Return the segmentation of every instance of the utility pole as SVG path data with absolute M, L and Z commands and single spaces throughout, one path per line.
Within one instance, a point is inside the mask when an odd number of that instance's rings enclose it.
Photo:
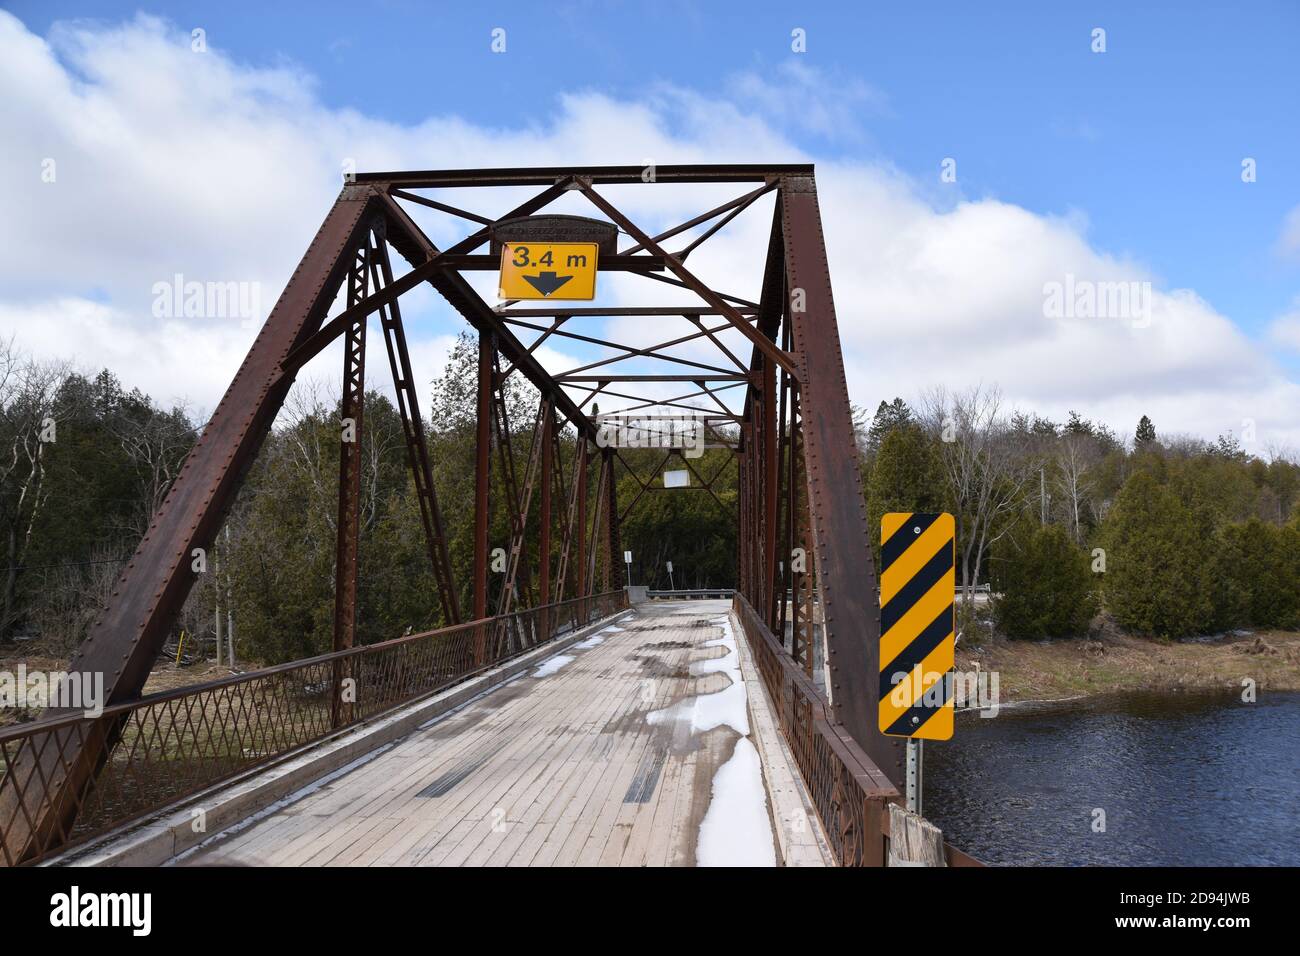
M 1047 501 L 1045 489 L 1045 469 L 1040 466 L 1040 495 L 1041 517 L 1040 523 L 1045 526 L 1047 523 Z
M 221 605 L 221 592 L 219 550 L 214 541 L 213 552 L 213 583 L 216 644 L 216 664 L 220 666 L 222 659 L 223 629 L 223 617 Z

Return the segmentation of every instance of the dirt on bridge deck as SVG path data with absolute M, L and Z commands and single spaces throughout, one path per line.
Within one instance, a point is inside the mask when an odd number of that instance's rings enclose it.
M 179 862 L 193 865 L 775 865 L 776 849 L 759 756 L 751 740 L 745 688 L 727 601 L 643 604 L 600 632 L 545 659 L 519 677 L 408 736 L 365 763 L 244 827 L 215 838 Z

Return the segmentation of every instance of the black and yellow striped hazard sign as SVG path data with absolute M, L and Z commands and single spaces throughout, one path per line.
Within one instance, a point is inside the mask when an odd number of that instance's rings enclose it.
M 948 741 L 953 735 L 954 707 L 950 674 L 954 665 L 955 521 L 951 513 L 886 513 L 881 520 L 882 557 L 880 581 L 881 619 L 879 729 L 885 735 Z

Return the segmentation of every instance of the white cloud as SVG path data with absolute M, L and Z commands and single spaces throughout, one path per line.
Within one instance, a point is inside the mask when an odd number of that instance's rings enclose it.
M 888 114 L 888 101 L 883 92 L 855 78 L 826 72 L 810 66 L 798 59 L 788 59 L 776 65 L 742 72 L 732 77 L 727 84 L 728 95 L 741 106 L 769 115 L 779 126 L 789 131 L 809 132 L 832 139 L 861 139 L 865 134 L 864 119 Z
M 581 91 L 560 95 L 546 121 L 520 128 L 498 129 L 444 113 L 408 127 L 321 105 L 311 78 L 289 68 L 263 69 L 239 64 L 219 51 L 191 53 L 187 33 L 146 17 L 116 27 L 62 26 L 46 42 L 0 11 L 0 122 L 8 140 L 0 156 L 0 284 L 0 331 L 32 350 L 109 368 L 163 400 L 186 395 L 196 407 L 213 407 L 255 334 L 236 320 L 156 319 L 151 312 L 152 286 L 178 273 L 198 281 L 260 283 L 265 312 L 289 276 L 338 190 L 342 162 L 351 157 L 359 170 L 584 163 L 812 161 L 789 131 L 797 127 L 777 92 L 818 80 L 810 73 L 740 83 L 723 99 L 663 85 L 632 102 Z M 999 383 L 1009 400 L 1060 419 L 1070 407 L 1127 431 L 1141 414 L 1150 414 L 1161 431 L 1214 435 L 1254 419 L 1260 443 L 1300 445 L 1300 428 L 1292 419 L 1300 391 L 1263 348 L 1191 290 L 1164 290 L 1141 264 L 1096 250 L 1086 239 L 1082 216 L 1048 217 L 995 199 L 939 204 L 927 190 L 879 162 L 818 162 L 818 180 L 850 393 L 867 407 L 898 394 L 910 399 L 933 384 Z M 714 285 L 750 298 L 757 295 L 772 206 L 764 200 L 691 256 L 690 267 Z M 1151 282 L 1150 323 L 1117 318 L 1046 318 L 1043 285 L 1069 276 L 1085 281 Z M 647 228 L 664 228 L 741 192 L 736 188 L 628 186 L 601 190 Z M 419 382 L 440 374 L 455 326 L 429 289 L 402 300 Z M 637 320 L 578 326 L 576 332 L 618 334 L 637 345 L 672 336 L 677 325 Z M 538 354 L 553 369 L 590 362 L 591 351 L 556 337 Z M 523 197 L 461 192 L 446 201 L 498 214 Z M 603 294 L 627 304 L 646 280 L 603 275 Z M 459 238 L 465 228 L 433 214 L 418 217 L 436 243 Z M 830 130 L 844 117 L 844 99 L 832 100 L 807 122 Z M 582 198 L 570 193 L 555 210 L 590 213 Z M 335 376 L 337 360 L 323 355 L 309 372 Z M 717 361 L 717 351 L 695 344 L 677 353 Z M 56 160 L 56 182 L 41 182 L 43 159 Z M 472 281 L 490 295 L 493 277 L 479 274 Z M 371 380 L 387 377 L 382 358 Z M 671 290 L 655 283 L 657 302 Z
M 1270 340 L 1281 347 L 1293 352 L 1300 353 L 1300 298 L 1292 304 L 1296 307 L 1280 316 L 1271 323 L 1268 331 Z
M 1290 210 L 1284 218 L 1275 249 L 1280 257 L 1294 261 L 1300 261 L 1300 204 Z

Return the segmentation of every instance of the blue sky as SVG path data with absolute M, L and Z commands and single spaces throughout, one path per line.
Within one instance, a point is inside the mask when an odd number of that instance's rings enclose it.
M 1145 413 L 1165 432 L 1252 434 L 1247 450 L 1300 449 L 1300 189 L 1300 134 L 1293 109 L 1300 86 L 1300 4 L 1066 3 L 931 4 L 651 3 L 453 4 L 84 3 L 4 3 L 0 26 L 0 122 L 11 137 L 0 153 L 0 280 L 0 330 L 40 355 L 75 351 L 79 365 L 108 367 L 166 401 L 179 395 L 210 409 L 248 346 L 257 323 L 155 322 L 148 313 L 151 286 L 176 274 L 259 283 L 269 308 L 337 189 L 341 157 L 359 157 L 359 169 L 615 162 L 810 160 L 816 162 L 851 398 L 870 408 L 899 394 L 913 401 L 929 385 L 999 384 L 1008 402 L 1061 419 L 1073 408 L 1126 432 Z M 1045 285 L 1070 275 L 1150 282 L 1156 288 L 1152 327 L 1044 317 Z M 426 292 L 405 309 L 419 375 L 432 379 L 460 322 Z M 726 288 L 746 232 L 705 255 Z M 686 208 L 642 206 L 651 224 L 668 226 L 713 203 Z M 47 157 L 59 159 L 59 186 L 31 189 L 30 180 Z M 210 55 L 192 56 L 189 32 L 204 29 Z M 196 350 L 208 359 L 202 373 L 177 371 Z M 957 183 L 939 181 L 944 159 L 957 161 Z M 492 30 L 506 30 L 506 54 L 492 52 Z M 1258 181 L 1242 182 L 1242 159 L 1254 159 Z M 794 29 L 806 31 L 806 53 L 791 51 Z M 1092 52 L 1094 28 L 1105 29 L 1105 53 Z
M 167 16 L 179 26 L 202 25 L 212 45 L 253 66 L 295 63 L 316 76 L 323 102 L 408 124 L 452 111 L 493 127 L 541 123 L 560 92 L 588 89 L 634 97 L 658 81 L 687 85 L 703 92 L 724 91 L 738 70 L 769 71 L 792 59 L 790 30 L 807 30 L 805 61 L 845 88 L 862 87 L 860 128 L 833 135 L 801 130 L 799 139 L 822 156 L 866 156 L 887 160 L 922 181 L 934 178 L 943 157 L 957 158 L 962 195 L 996 197 L 1042 213 L 1086 215 L 1088 238 L 1107 251 L 1136 258 L 1171 286 L 1191 286 L 1247 330 L 1258 332 L 1300 292 L 1300 267 L 1281 260 L 1275 249 L 1283 217 L 1300 199 L 1300 129 L 1294 109 L 1300 90 L 1300 5 L 1292 3 L 1017 3 L 983 4 L 745 3 L 740 13 L 704 3 L 312 3 L 309 14 L 289 3 L 92 3 L 45 0 L 3 4 L 41 34 L 55 21 L 73 18 L 128 19 L 140 8 Z M 1242 184 L 1239 165 L 1244 156 L 1257 158 L 1258 181 Z M 505 27 L 508 56 L 490 52 L 490 30 Z M 1090 52 L 1092 28 L 1106 29 L 1107 52 Z

